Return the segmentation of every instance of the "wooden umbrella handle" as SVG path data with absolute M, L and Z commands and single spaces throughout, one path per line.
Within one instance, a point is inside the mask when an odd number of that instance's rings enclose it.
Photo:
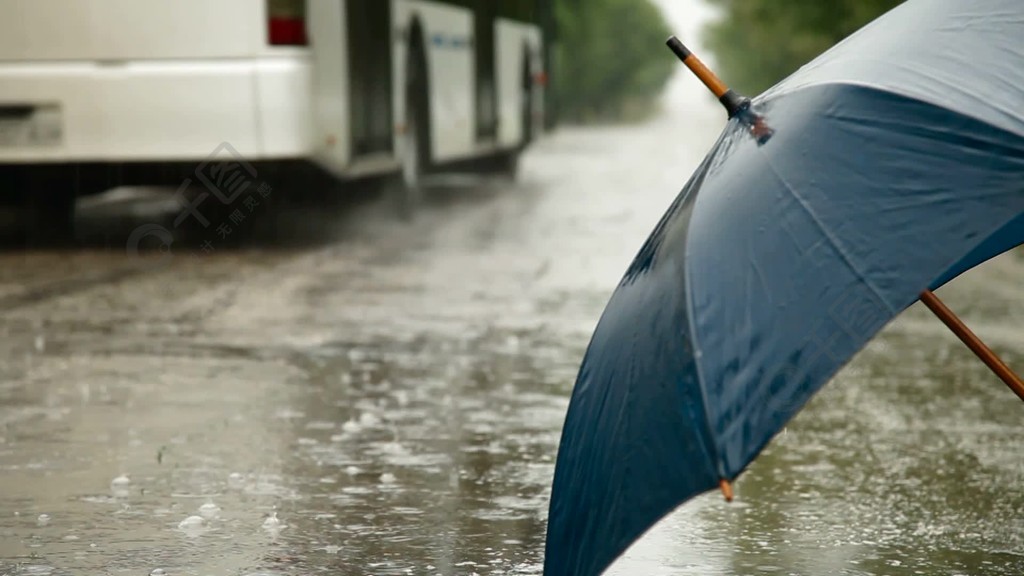
M 973 352 L 1022 400 L 1024 400 L 1024 381 L 1016 374 L 978 337 L 930 290 L 926 290 L 920 294 L 920 300 Z

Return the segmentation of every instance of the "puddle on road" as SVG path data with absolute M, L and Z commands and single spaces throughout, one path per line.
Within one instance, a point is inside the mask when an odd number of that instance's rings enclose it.
M 0 556 L 21 563 L 16 575 L 53 566 L 53 573 L 162 570 L 169 574 L 249 567 L 286 573 L 308 573 L 314 566 L 340 573 L 423 573 L 429 563 L 438 573 L 453 574 L 471 566 L 508 572 L 536 565 L 542 537 L 548 485 L 565 405 L 565 383 L 575 375 L 573 362 L 536 362 L 527 355 L 505 352 L 508 336 L 484 340 L 406 345 L 324 346 L 300 362 L 245 362 L 233 358 L 190 360 L 114 354 L 64 366 L 62 372 L 92 383 L 87 393 L 70 382 L 18 387 L 2 412 L 6 430 L 0 448 L 2 503 Z M 516 337 L 529 347 L 559 347 L 543 336 L 526 334 Z M 26 408 L 41 405 L 62 406 L 43 411 Z M 562 349 L 567 360 L 579 351 Z

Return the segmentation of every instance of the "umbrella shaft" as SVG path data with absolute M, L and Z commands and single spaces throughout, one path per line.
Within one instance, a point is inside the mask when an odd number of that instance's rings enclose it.
M 704 63 L 691 53 L 683 62 L 705 85 L 717 98 L 722 98 L 728 92 L 728 88 Z
M 920 296 L 920 300 L 970 349 L 1009 387 L 1024 401 L 1024 382 L 982 341 L 930 290 L 925 290 Z

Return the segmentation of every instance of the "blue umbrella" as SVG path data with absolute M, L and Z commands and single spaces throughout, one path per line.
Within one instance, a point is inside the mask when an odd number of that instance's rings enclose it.
M 721 486 L 729 498 L 730 485 L 806 402 L 892 318 L 921 298 L 980 353 L 986 350 L 929 292 L 967 270 L 1024 242 L 1024 4 L 1019 0 L 910 0 L 862 29 L 751 102 L 729 92 L 680 44 L 673 47 L 726 105 L 731 118 L 722 135 L 642 247 L 610 299 L 585 354 L 571 398 L 558 455 L 549 510 L 545 575 L 598 575 L 648 528 L 687 499 Z M 1001 375 L 1010 384 L 1021 384 L 1007 369 Z M 988 353 L 989 365 L 1006 367 Z

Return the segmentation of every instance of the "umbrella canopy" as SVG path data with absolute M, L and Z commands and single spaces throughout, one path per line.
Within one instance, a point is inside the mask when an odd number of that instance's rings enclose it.
M 545 575 L 598 575 L 650 526 L 687 499 L 737 477 L 803 405 L 893 317 L 915 302 L 923 290 L 939 286 L 976 265 L 1024 242 L 1024 4 L 1019 0 L 910 0 L 867 26 L 752 102 L 776 133 L 762 146 L 750 136 L 746 125 L 735 117 L 647 240 L 610 299 L 583 360 L 567 414 L 557 460 L 548 521 Z

